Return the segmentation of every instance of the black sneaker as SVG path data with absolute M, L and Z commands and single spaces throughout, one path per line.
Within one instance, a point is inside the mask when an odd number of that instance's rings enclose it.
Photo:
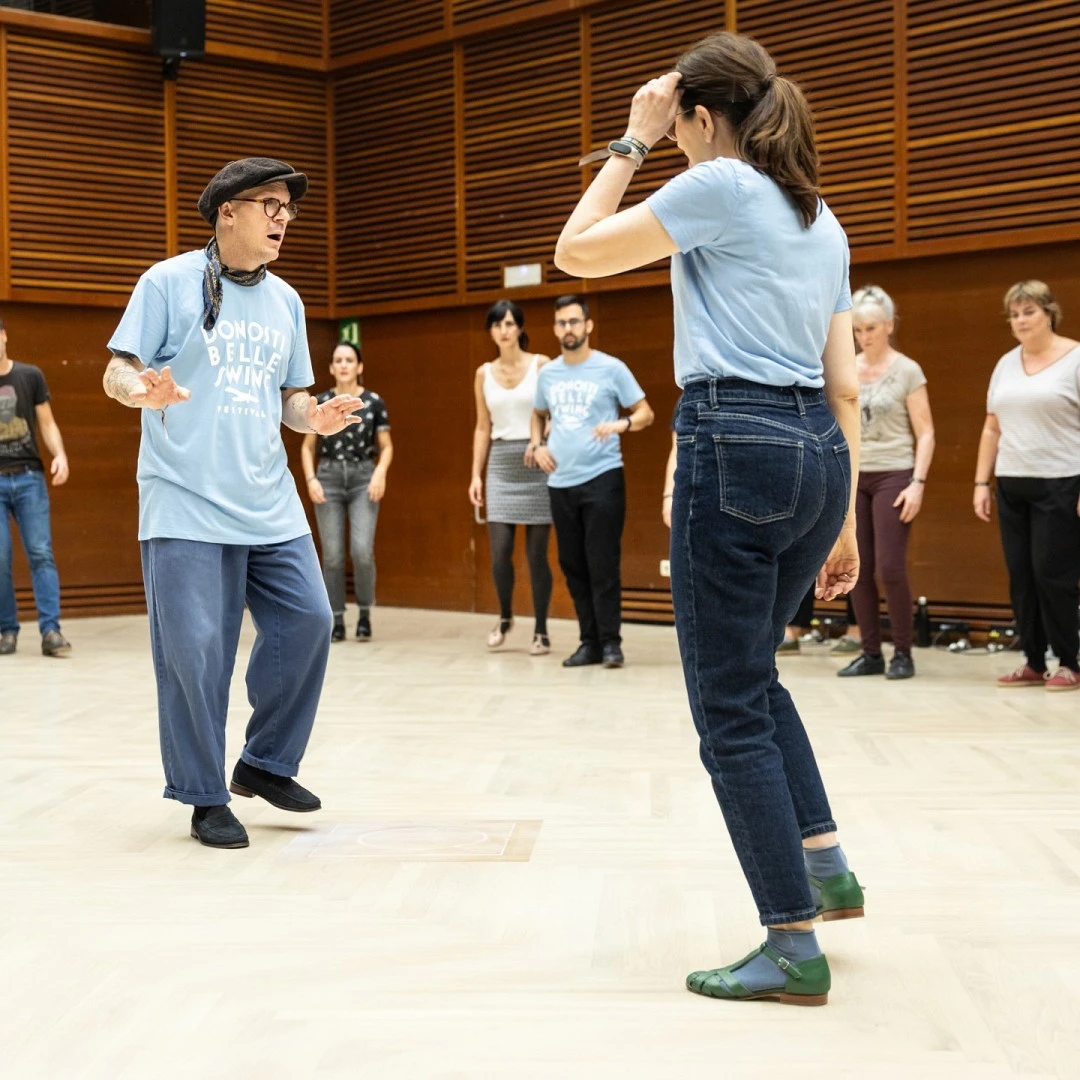
M 346 637 L 346 631 L 343 621 L 335 620 L 331 635 L 331 642 L 334 643 L 344 641 Z
M 910 653 L 896 652 L 890 662 L 885 677 L 890 680 L 907 679 L 915 676 L 915 668 Z
M 603 646 L 602 655 L 602 663 L 605 668 L 621 668 L 625 662 L 624 656 L 619 644 L 609 643 Z
M 370 641 L 372 637 L 372 631 L 371 627 L 370 616 L 361 615 L 358 620 L 356 631 L 356 637 L 358 641 Z
M 192 816 L 190 835 L 206 846 L 232 849 L 249 847 L 247 832 L 226 804 L 206 807 L 195 807 Z
M 600 649 L 594 645 L 582 643 L 576 651 L 562 662 L 563 667 L 575 667 L 599 664 L 604 660 Z
M 6 632 L 0 635 L 0 655 L 10 655 L 16 653 L 17 643 L 17 634 L 10 632 Z
M 291 778 L 279 776 L 254 767 L 241 760 L 236 763 L 229 789 L 232 793 L 249 798 L 257 795 L 279 809 L 295 812 L 311 812 L 321 809 L 321 800 Z
M 58 630 L 51 630 L 42 636 L 42 655 L 50 657 L 56 657 L 68 655 L 71 650 L 71 645 Z
M 875 675 L 881 675 L 885 673 L 885 661 L 882 655 L 873 656 L 863 653 L 848 665 L 837 672 L 838 677 L 847 677 Z

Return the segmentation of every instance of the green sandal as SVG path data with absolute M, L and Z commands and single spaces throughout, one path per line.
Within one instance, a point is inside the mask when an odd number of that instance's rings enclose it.
M 774 1000 L 784 1004 L 807 1006 L 826 1005 L 831 984 L 831 977 L 826 957 L 822 955 L 794 965 L 765 942 L 759 948 L 735 964 L 713 970 L 693 972 L 686 979 L 687 990 L 701 995 L 726 1000 Z M 784 987 L 753 992 L 746 989 L 735 976 L 737 969 L 764 953 L 785 975 Z
M 854 874 L 850 871 L 824 879 L 820 879 L 810 875 L 809 879 L 812 885 L 821 891 L 817 910 L 817 917 L 825 921 L 832 921 L 864 917 L 864 893 Z

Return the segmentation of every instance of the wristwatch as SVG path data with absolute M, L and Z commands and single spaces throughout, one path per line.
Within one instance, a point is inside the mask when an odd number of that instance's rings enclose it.
M 624 137 L 610 141 L 606 148 L 595 151 L 582 157 L 579 162 L 579 167 L 596 161 L 603 160 L 611 156 L 620 156 L 629 158 L 634 161 L 636 168 L 640 168 L 645 159 L 647 148 L 643 151 L 644 144 L 635 139 L 632 141 Z

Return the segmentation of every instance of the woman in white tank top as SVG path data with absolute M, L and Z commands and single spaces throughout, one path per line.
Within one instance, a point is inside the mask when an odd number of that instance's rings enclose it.
M 500 353 L 496 360 L 479 366 L 474 381 L 477 417 L 473 447 L 472 477 L 469 487 L 469 499 L 477 509 L 486 505 L 493 575 L 500 606 L 500 617 L 487 640 L 488 648 L 500 648 L 513 626 L 514 545 L 516 525 L 524 525 L 536 623 L 530 652 L 534 657 L 551 652 L 546 622 L 553 580 L 548 559 L 551 513 L 545 474 L 535 466 L 530 442 L 530 421 L 534 408 L 538 370 L 550 358 L 526 352 L 528 339 L 524 331 L 524 315 L 520 307 L 511 301 L 498 301 L 487 312 L 486 326 Z

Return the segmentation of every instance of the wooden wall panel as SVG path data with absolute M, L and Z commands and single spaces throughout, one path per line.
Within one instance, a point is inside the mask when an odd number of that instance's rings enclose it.
M 466 231 L 465 245 L 466 287 L 471 293 L 501 289 L 504 263 L 542 262 L 549 283 L 568 280 L 551 262 L 557 237 L 580 192 L 581 178 L 576 162 L 580 154 L 580 19 L 545 24 L 542 49 L 534 38 L 510 32 L 467 43 L 464 55 L 464 148 Z
M 625 132 L 631 99 L 641 84 L 671 69 L 678 56 L 701 37 L 725 28 L 726 6 L 713 0 L 689 0 L 676 4 L 643 0 L 598 11 L 588 19 L 590 50 L 590 139 L 587 150 L 599 149 Z M 655 146 L 627 191 L 623 207 L 638 203 L 686 167 L 686 159 L 676 146 L 666 140 Z M 667 267 L 668 259 L 627 275 L 633 277 Z M 598 167 L 589 168 L 590 179 Z
M 816 0 L 738 0 L 737 13 L 739 30 L 759 40 L 773 55 L 781 73 L 799 83 L 814 109 L 822 164 L 823 195 L 846 229 L 853 254 L 865 249 L 876 258 L 896 254 L 895 141 L 894 0 L 833 0 L 825 6 Z
M 329 179 L 326 142 L 327 84 L 323 76 L 281 71 L 273 73 L 273 94 L 269 96 L 263 71 L 234 61 L 207 60 L 185 64 L 177 90 L 177 197 L 181 251 L 204 246 L 213 233 L 196 211 L 197 199 L 208 181 L 226 162 L 247 156 L 266 156 L 282 159 L 309 176 L 310 186 L 298 218 L 289 225 L 281 257 L 272 268 L 296 288 L 313 313 L 325 313 L 329 307 L 328 272 L 330 239 L 326 227 Z
M 345 313 L 362 304 L 388 299 L 452 297 L 458 289 L 455 166 L 454 61 L 450 46 L 440 51 L 341 75 L 334 80 L 335 170 L 338 272 L 338 305 Z M 393 105 L 389 108 L 386 90 L 392 86 Z
M 125 296 L 146 266 L 165 255 L 163 101 L 157 60 L 106 45 L 68 42 L 9 32 L 7 38 L 9 207 L 11 287 L 16 296 L 38 289 Z
M 949 5 L 938 0 L 908 0 L 909 52 L 909 253 L 1012 244 L 1080 236 L 1080 3 L 1075 0 L 1029 0 L 1023 3 L 979 0 Z
M 364 0 L 360 4 L 355 0 L 330 0 L 330 33 L 331 53 L 334 57 L 370 49 L 441 30 L 444 26 L 444 0 Z
M 450 0 L 451 15 L 454 26 L 466 26 L 470 23 L 507 16 L 526 19 L 551 9 L 552 5 L 548 0 Z
M 213 51 L 216 45 L 235 46 L 321 59 L 323 54 L 323 14 L 321 4 L 315 0 L 206 0 L 206 34 L 208 51 Z

